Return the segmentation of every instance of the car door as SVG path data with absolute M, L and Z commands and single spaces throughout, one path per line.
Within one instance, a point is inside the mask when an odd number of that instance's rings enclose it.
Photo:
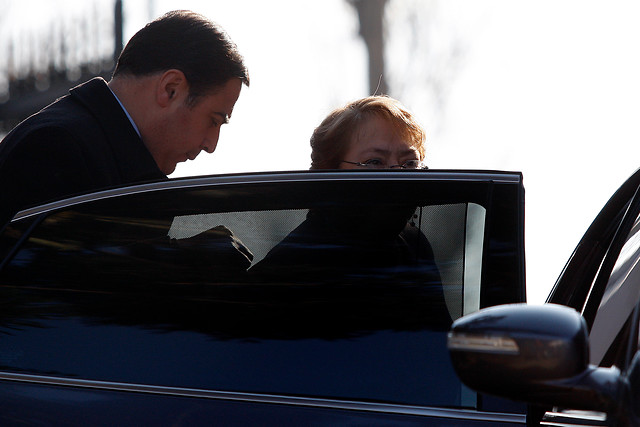
M 619 383 L 616 400 L 618 404 L 607 414 L 602 412 L 548 411 L 541 425 L 571 425 L 588 423 L 592 425 L 638 425 L 640 421 L 637 400 L 640 389 L 640 382 L 636 379 L 638 367 L 638 305 L 640 301 L 640 271 L 638 267 L 640 259 L 640 171 L 630 177 L 610 199 L 580 242 L 549 297 L 548 302 L 570 306 L 582 313 L 589 330 L 589 359 L 591 364 L 599 367 L 618 369 L 622 378 L 629 379 Z
M 524 194 L 521 174 L 504 172 L 426 171 L 354 172 L 271 173 L 180 179 L 94 193 L 23 211 L 1 231 L 0 245 L 0 423 L 88 425 L 138 424 L 161 425 L 461 425 L 523 425 L 525 406 L 476 393 L 459 382 L 447 354 L 446 337 L 451 320 L 492 305 L 524 301 Z

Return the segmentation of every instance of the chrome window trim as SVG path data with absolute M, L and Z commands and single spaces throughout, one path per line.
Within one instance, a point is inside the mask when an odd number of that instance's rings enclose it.
M 409 170 L 379 171 L 350 171 L 343 172 L 333 171 L 263 172 L 255 173 L 216 175 L 178 178 L 99 191 L 60 200 L 20 211 L 14 216 L 13 221 L 45 213 L 53 210 L 87 202 L 131 194 L 178 189 L 186 187 L 195 188 L 208 186 L 227 185 L 235 185 L 255 183 L 290 182 L 339 181 L 404 181 L 408 180 L 431 181 L 443 181 L 458 182 L 462 181 L 477 182 L 516 183 L 521 182 L 521 174 L 514 172 L 483 171 L 430 170 L 422 171 Z
M 564 410 L 559 412 L 551 411 L 546 412 L 540 424 L 541 426 L 558 427 L 564 427 L 562 426 L 572 427 L 607 426 L 607 416 L 605 413 L 593 411 L 573 410 Z
M 0 381 L 27 383 L 39 385 L 73 387 L 118 392 L 129 392 L 167 396 L 237 401 L 251 403 L 261 403 L 343 410 L 348 410 L 429 417 L 436 417 L 465 420 L 470 420 L 524 424 L 527 417 L 523 414 L 516 414 L 473 411 L 475 410 L 412 406 L 406 405 L 338 400 L 252 393 L 218 391 L 210 390 L 137 384 L 77 379 L 48 376 L 0 372 Z

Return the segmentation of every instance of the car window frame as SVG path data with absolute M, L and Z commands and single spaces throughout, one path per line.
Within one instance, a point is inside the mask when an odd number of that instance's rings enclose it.
M 517 267 L 520 285 L 518 286 L 503 281 L 499 273 L 501 267 L 499 258 L 492 259 L 491 272 L 484 268 L 482 275 L 492 274 L 495 282 L 502 282 L 502 288 L 514 293 L 506 295 L 501 291 L 492 291 L 486 286 L 480 296 L 480 308 L 515 301 L 526 302 L 526 282 L 524 236 L 524 190 L 522 174 L 518 172 L 485 170 L 452 170 L 448 169 L 402 170 L 389 171 L 365 170 L 261 172 L 242 174 L 232 174 L 179 178 L 117 188 L 88 193 L 30 208 L 20 212 L 12 219 L 11 223 L 37 217 L 34 227 L 50 213 L 77 205 L 107 203 L 113 198 L 141 194 L 163 194 L 163 192 L 178 192 L 184 188 L 192 188 L 196 190 L 205 187 L 213 187 L 228 185 L 264 184 L 274 182 L 326 182 L 346 180 L 351 181 L 383 182 L 420 180 L 438 183 L 467 183 L 475 185 L 486 185 L 490 187 L 482 204 L 488 206 L 494 203 L 496 185 L 503 183 L 518 185 L 517 194 L 513 195 L 517 200 L 517 217 L 509 218 L 515 222 L 507 226 L 519 229 L 516 237 Z M 487 215 L 486 222 L 488 227 L 496 227 L 498 222 L 494 218 L 496 209 L 492 209 Z M 483 253 L 497 253 L 501 248 L 487 248 L 492 242 L 485 240 Z M 5 255 L 16 248 L 4 248 L 0 247 L 0 255 L 3 264 L 8 259 Z M 192 213 L 207 213 L 208 209 L 195 209 Z M 445 192 L 441 196 L 444 200 L 448 197 Z M 485 233 L 489 235 L 492 231 L 488 228 Z
M 603 209 L 603 213 L 597 217 L 593 225 L 585 235 L 584 241 L 588 234 L 599 227 L 606 218 L 610 221 L 602 231 L 600 244 L 603 249 L 606 245 L 606 250 L 601 250 L 603 254 L 600 262 L 591 262 L 598 267 L 595 276 L 592 281 L 585 280 L 583 284 L 575 283 L 576 287 L 581 288 L 582 292 L 588 290 L 585 296 L 585 300 L 579 310 L 586 321 L 590 332 L 593 328 L 595 320 L 614 268 L 628 239 L 629 235 L 640 215 L 640 194 L 639 171 L 632 175 L 618 190 Z M 614 364 L 622 371 L 626 370 L 631 362 L 631 356 L 638 350 L 638 342 L 634 338 L 638 325 L 634 325 L 633 319 L 637 316 L 637 308 L 640 303 L 640 298 L 634 306 L 627 319 L 611 339 L 611 343 L 607 351 L 608 357 L 599 362 L 603 367 Z M 549 302 L 557 302 L 552 298 L 553 291 Z
M 595 307 L 596 311 L 604 289 L 608 276 L 603 269 L 603 264 L 607 258 L 609 274 L 626 239 L 626 234 L 619 229 L 624 219 L 634 215 L 629 205 L 640 187 L 640 168 L 626 180 L 606 203 L 584 234 L 565 265 L 548 296 L 545 302 L 569 306 L 583 313 L 589 300 L 593 301 L 600 296 Z M 586 318 L 589 326 L 593 323 L 594 309 L 589 307 Z M 626 219 L 632 223 L 627 225 L 628 230 L 633 224 L 633 219 Z M 616 239 L 616 246 L 612 245 Z

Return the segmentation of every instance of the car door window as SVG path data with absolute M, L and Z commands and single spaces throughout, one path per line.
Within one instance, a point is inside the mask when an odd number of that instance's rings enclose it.
M 18 220 L 8 227 L 0 243 L 21 242 L 1 269 L 0 369 L 13 372 L 199 389 L 309 396 L 436 406 L 478 408 L 478 396 L 461 384 L 452 369 L 446 348 L 446 334 L 452 320 L 500 299 L 518 300 L 519 289 L 521 266 L 517 202 L 497 210 L 492 203 L 502 200 L 491 183 L 477 189 L 462 185 L 449 191 L 434 191 L 434 183 L 408 185 L 397 183 L 372 187 L 366 183 L 316 184 L 311 190 L 305 185 L 246 185 L 139 194 L 81 204 L 43 214 L 36 226 L 28 230 Z
M 626 237 L 624 245 L 621 250 L 608 281 L 590 332 L 590 359 L 592 363 L 608 365 L 612 364 L 615 358 L 613 355 L 605 360 L 607 353 L 616 353 L 621 350 L 620 346 L 624 345 L 624 340 L 615 341 L 630 317 L 640 297 L 640 216 L 635 221 L 631 230 Z

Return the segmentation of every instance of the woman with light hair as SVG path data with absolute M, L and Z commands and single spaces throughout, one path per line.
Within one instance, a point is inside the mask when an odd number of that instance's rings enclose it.
M 331 112 L 314 131 L 310 141 L 312 150 L 311 159 L 311 169 L 351 169 L 362 168 L 377 169 L 398 168 L 413 169 L 422 168 L 425 156 L 425 132 L 412 115 L 400 102 L 387 96 L 370 96 L 350 103 Z

